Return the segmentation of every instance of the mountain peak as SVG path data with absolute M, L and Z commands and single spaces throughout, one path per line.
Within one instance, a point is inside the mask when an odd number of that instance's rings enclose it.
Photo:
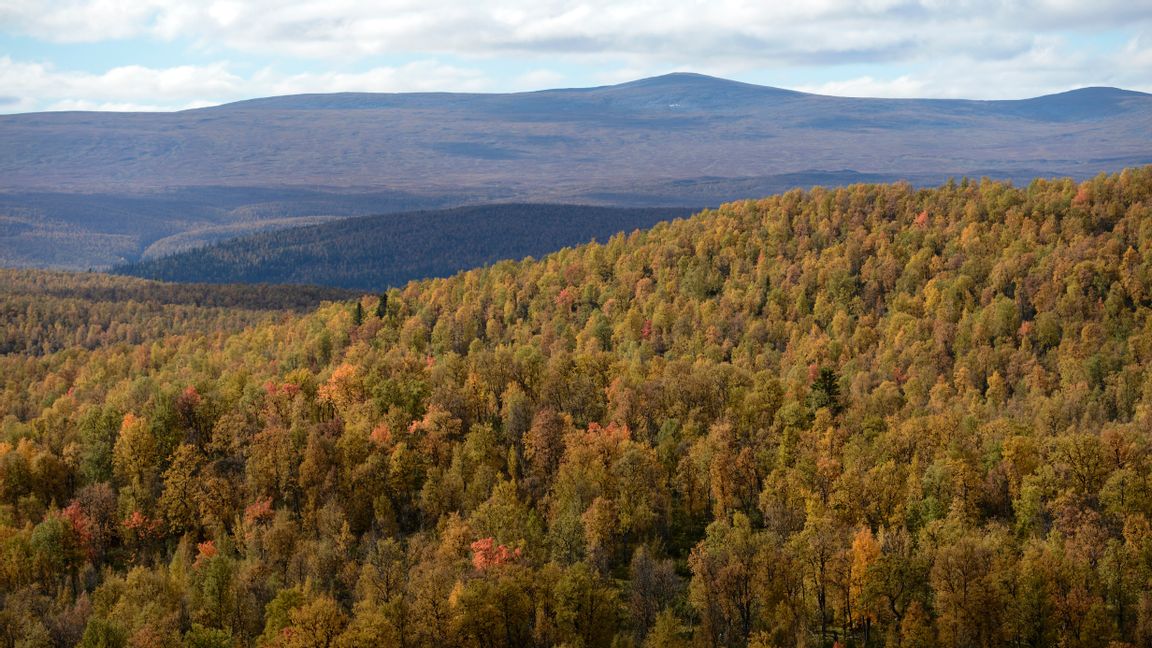
M 1050 121 L 1088 120 L 1113 116 L 1131 108 L 1130 103 L 1147 101 L 1152 95 L 1145 93 L 1112 87 L 1093 86 L 1022 100 L 1000 102 L 1006 106 L 1010 106 L 1012 111 L 1028 117 Z
M 1102 99 L 1117 99 L 1143 97 L 1150 97 L 1151 95 L 1147 93 L 1109 86 L 1089 86 L 1066 91 L 1037 97 L 1034 99 L 1041 99 L 1062 97 L 1069 98 Z
M 805 93 L 769 86 L 765 86 L 697 73 L 687 72 L 674 72 L 635 80 L 608 87 L 617 88 L 655 88 L 678 89 L 694 89 L 706 91 L 737 91 L 761 93 L 775 93 L 793 95 L 801 95 Z
M 664 74 L 639 79 L 619 84 L 623 86 L 652 85 L 683 85 L 687 84 L 708 85 L 754 85 L 728 79 L 692 72 L 672 72 Z
M 805 93 L 767 86 L 757 85 L 690 72 L 675 72 L 618 84 L 583 90 L 589 96 L 601 96 L 617 105 L 640 109 L 725 111 L 759 105 L 769 101 L 793 99 L 804 97 Z

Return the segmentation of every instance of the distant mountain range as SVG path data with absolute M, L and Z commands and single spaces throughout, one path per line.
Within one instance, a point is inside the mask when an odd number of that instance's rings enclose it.
M 1110 88 L 1089 88 L 1032 99 L 1008 101 L 858 99 L 815 95 L 691 74 L 675 74 L 611 86 L 508 94 L 344 94 L 274 97 L 173 113 L 36 113 L 0 117 L 0 265 L 103 267 L 256 231 L 349 216 L 503 202 L 563 202 L 618 206 L 707 205 L 807 185 L 902 179 L 929 185 L 953 176 L 987 176 L 1016 180 L 1055 175 L 1082 177 L 1152 161 L 1152 95 Z

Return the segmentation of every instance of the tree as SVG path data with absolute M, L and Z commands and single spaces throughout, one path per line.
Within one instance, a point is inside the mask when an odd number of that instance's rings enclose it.
M 690 644 L 685 638 L 685 626 L 672 610 L 664 610 L 657 616 L 652 628 L 643 643 L 644 648 L 687 648 Z
M 937 551 L 931 574 L 931 580 L 938 616 L 937 624 L 940 641 L 959 646 L 988 646 L 1001 644 L 1001 616 L 1006 607 L 1002 583 L 1005 576 L 999 563 L 1000 537 L 975 532 L 962 535 L 955 542 L 944 545 Z
M 589 648 L 611 644 L 619 613 L 619 603 L 614 590 L 586 563 L 581 562 L 568 567 L 554 584 L 553 593 L 555 604 L 555 621 L 562 640 L 583 645 Z
M 78 648 L 125 648 L 128 644 L 127 633 L 117 625 L 100 618 L 93 618 L 88 623 Z
M 192 628 L 185 633 L 183 640 L 183 645 L 187 648 L 229 648 L 232 644 L 232 637 L 227 631 L 218 629 L 204 627 L 198 624 L 193 624 Z
M 712 646 L 737 646 L 746 644 L 770 603 L 766 595 L 768 589 L 764 567 L 769 555 L 765 544 L 766 538 L 752 530 L 750 520 L 743 513 L 734 513 L 731 522 L 720 520 L 709 525 L 706 537 L 693 549 L 688 561 L 693 574 L 689 589 L 689 601 L 701 619 L 702 628 Z
M 272 600 L 267 603 L 264 613 L 264 628 L 259 643 L 263 645 L 272 645 L 281 640 L 282 631 L 289 627 L 292 623 L 292 612 L 302 606 L 306 600 L 304 591 L 301 587 L 282 588 Z
M 930 565 L 916 550 L 912 539 L 903 527 L 883 530 L 879 538 L 880 552 L 877 556 L 867 542 L 861 546 L 861 554 L 866 565 L 861 574 L 854 568 L 854 576 L 859 575 L 860 596 L 864 611 L 873 614 L 876 620 L 883 619 L 888 629 L 886 642 L 896 641 L 903 625 L 904 619 L 911 606 L 918 604 L 918 599 L 926 590 Z
M 199 486 L 199 471 L 205 458 L 192 444 L 184 443 L 177 447 L 169 459 L 169 466 L 163 474 L 163 491 L 158 502 L 158 508 L 173 533 L 180 534 L 199 530 L 201 517 L 198 504 Z
M 637 641 L 641 641 L 657 623 L 662 613 L 671 607 L 680 593 L 681 585 L 672 560 L 655 560 L 644 546 L 640 546 L 634 551 L 629 570 L 629 588 L 628 607 L 632 620 L 632 624 Z M 665 620 L 665 625 L 671 624 L 671 620 Z M 668 633 L 667 626 L 661 632 Z
M 808 398 L 809 409 L 816 410 L 827 407 L 835 417 L 843 411 L 840 395 L 839 378 L 834 370 L 828 367 L 821 367 L 813 380 Z
M 33 528 L 29 541 L 33 562 L 43 583 L 56 583 L 59 588 L 71 576 L 73 587 L 73 594 L 77 593 L 76 581 L 77 571 L 87 558 L 86 525 L 77 507 L 70 512 L 56 512 L 48 516 Z
M 869 643 L 871 627 L 877 621 L 879 613 L 879 600 L 869 586 L 874 567 L 881 557 L 881 546 L 877 541 L 870 528 L 864 527 L 857 532 L 853 540 L 851 549 L 850 596 L 850 608 L 864 625 L 864 644 Z
M 351 620 L 337 640 L 336 645 L 341 648 L 358 648 L 362 646 L 400 646 L 407 645 L 403 631 L 396 620 L 396 608 L 403 604 L 399 599 L 389 604 L 362 603 L 357 606 Z
M 290 624 L 282 630 L 273 645 L 285 648 L 331 648 L 347 624 L 347 617 L 333 598 L 325 596 L 320 596 L 293 609 L 289 612 Z
M 511 648 L 530 644 L 535 619 L 534 586 L 530 570 L 510 562 L 488 561 L 478 577 L 469 579 L 451 593 L 451 601 L 460 633 L 464 637 L 470 637 L 477 645 L 500 646 Z
M 816 597 L 816 611 L 821 641 L 826 643 L 830 626 L 834 625 L 833 610 L 833 602 L 829 595 L 833 585 L 836 572 L 841 570 L 841 562 L 846 561 L 844 531 L 830 514 L 813 506 L 808 514 L 804 530 L 792 538 L 789 549 L 800 558 L 807 569 L 806 576 Z
M 149 509 L 154 501 L 154 495 L 160 459 L 157 441 L 147 421 L 129 412 L 124 416 L 113 451 L 113 463 L 114 475 L 120 487 L 121 497 L 127 500 L 129 509 Z
M 545 409 L 536 413 L 523 441 L 526 464 L 525 469 L 525 484 L 530 493 L 537 499 L 542 497 L 558 468 L 564 451 L 564 436 L 572 430 L 571 418 L 561 415 L 552 410 Z

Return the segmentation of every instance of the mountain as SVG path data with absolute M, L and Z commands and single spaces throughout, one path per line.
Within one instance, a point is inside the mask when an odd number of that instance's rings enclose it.
M 200 308 L 145 307 L 135 298 L 107 303 L 97 287 L 144 299 L 165 286 L 105 275 L 54 273 L 0 324 L 0 628 L 6 646 L 545 648 L 550 646 L 964 648 L 995 647 L 1125 648 L 1152 644 L 1152 166 L 1085 180 L 1038 180 L 1026 185 L 964 180 L 925 190 L 901 183 L 797 191 L 729 204 L 630 235 L 319 306 L 304 313 L 239 312 L 253 288 Z M 92 318 L 90 343 L 55 351 Z M 168 297 L 185 303 L 202 287 Z
M 507 259 L 537 256 L 594 239 L 605 240 L 619 232 L 651 227 L 657 222 L 691 214 L 691 210 L 682 208 L 621 208 L 572 205 L 503 204 L 343 219 L 323 224 L 262 233 L 116 268 L 115 273 L 178 282 L 317 284 L 372 291 L 403 285 L 413 279 L 440 277 Z
M 1038 175 L 1086 176 L 1152 160 L 1152 95 L 1098 87 L 1021 101 L 874 99 L 821 96 L 690 74 L 674 74 L 612 86 L 507 94 L 345 94 L 275 97 L 172 113 L 36 113 L 0 117 L 0 264 L 103 267 L 260 229 L 340 217 L 500 202 L 559 202 L 621 206 L 708 205 L 812 184 L 905 179 L 921 186 L 968 174 L 1024 181 Z

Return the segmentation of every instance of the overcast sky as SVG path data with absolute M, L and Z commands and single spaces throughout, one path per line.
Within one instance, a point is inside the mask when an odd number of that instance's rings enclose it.
M 908 97 L 1020 98 L 1098 84 L 1152 92 L 1152 0 L 766 0 L 744 2 L 728 0 L 496 0 L 0 0 L 0 112 L 73 109 L 130 110 L 178 109 L 279 94 L 346 91 L 512 91 L 602 85 L 675 71 L 699 72 L 755 83 L 836 95 Z

